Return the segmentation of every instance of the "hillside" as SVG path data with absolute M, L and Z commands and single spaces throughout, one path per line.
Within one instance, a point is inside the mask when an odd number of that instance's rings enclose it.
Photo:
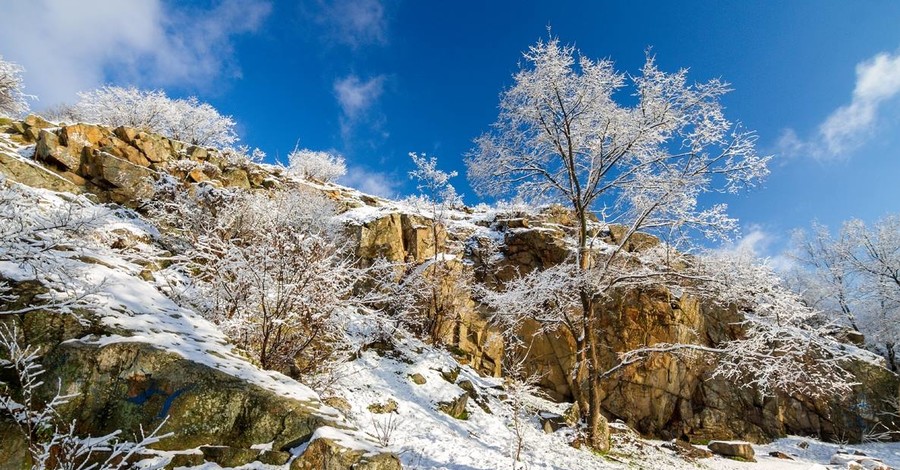
M 857 450 L 897 467 L 900 457 L 892 443 L 842 447 L 790 435 L 809 436 L 827 441 L 860 442 L 875 429 L 899 430 L 891 400 L 898 395 L 900 380 L 874 355 L 845 342 L 838 347 L 850 353 L 845 366 L 857 384 L 848 398 L 781 393 L 768 394 L 715 375 L 712 363 L 674 354 L 658 354 L 615 370 L 605 381 L 601 403 L 612 434 L 610 452 L 594 452 L 579 444 L 578 415 L 569 411 L 578 394 L 576 337 L 530 322 L 518 326 L 532 341 L 521 366 L 536 382 L 522 391 L 508 373 L 510 342 L 491 321 L 490 310 L 473 284 L 495 287 L 524 275 L 558 266 L 577 250 L 573 215 L 557 206 L 450 207 L 435 226 L 436 211 L 410 201 L 391 201 L 327 182 L 308 180 L 279 167 L 254 163 L 243 155 L 187 144 L 130 128 L 55 124 L 33 117 L 0 124 L 0 195 L 2 215 L 0 277 L 5 282 L 0 319 L 25 344 L 38 348 L 39 363 L 46 370 L 35 407 L 59 392 L 74 395 L 57 409 L 62 423 L 75 422 L 76 435 L 97 437 L 121 430 L 126 438 L 157 428 L 165 437 L 128 463 L 137 468 L 344 468 L 377 469 L 408 468 L 806 468 L 831 462 L 839 449 Z M 173 182 L 188 195 L 307 193 L 333 204 L 335 229 L 321 232 L 337 253 L 352 253 L 353 269 L 367 269 L 345 292 L 370 300 L 330 310 L 329 327 L 311 336 L 311 360 L 264 369 L 251 344 L 240 346 L 227 321 L 205 312 L 189 290 L 209 274 L 187 257 L 200 242 L 185 226 L 175 226 L 153 202 L 161 202 L 160 182 Z M 619 365 L 620 353 L 658 344 L 689 344 L 713 348 L 743 336 L 740 313 L 700 297 L 677 295 L 664 286 L 631 290 L 601 306 L 612 313 L 595 326 L 610 348 L 600 359 L 609 371 Z M 8 415 L 0 423 L 0 467 L 23 468 L 28 446 Z M 756 464 L 705 455 L 705 445 L 714 440 L 747 440 L 756 444 Z M 623 228 L 592 220 L 597 252 L 615 249 Z M 636 253 L 659 246 L 658 239 L 640 233 L 632 238 L 627 251 Z M 409 313 L 418 323 L 398 318 L 396 300 L 422 303 Z M 417 272 L 431 298 L 401 288 Z M 14 397 L 22 394 L 8 370 L 0 377 Z M 234 207 L 215 201 L 212 208 L 227 213 Z M 389 289 L 373 300 L 359 293 Z M 516 442 L 522 443 L 522 461 L 514 461 Z M 343 289 L 337 277 L 330 280 L 335 291 Z M 768 456 L 777 450 L 793 460 Z

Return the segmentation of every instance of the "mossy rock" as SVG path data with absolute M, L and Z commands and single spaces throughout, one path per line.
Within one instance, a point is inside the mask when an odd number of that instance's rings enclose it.
M 225 445 L 238 448 L 248 448 L 261 442 L 273 442 L 273 449 L 285 450 L 301 443 L 318 428 L 332 422 L 318 413 L 319 401 L 303 402 L 283 397 L 225 373 L 146 344 L 127 342 L 97 346 L 74 341 L 61 344 L 45 357 L 44 363 L 48 377 L 59 377 L 65 393 L 79 394 L 61 412 L 65 420 L 77 419 L 79 435 L 101 435 L 121 429 L 125 436 L 131 436 L 143 429 L 153 429 L 167 418 L 161 433 L 173 431 L 175 436 L 160 441 L 155 447 L 166 450 L 181 450 L 206 445 Z M 45 389 L 48 395 L 56 390 Z

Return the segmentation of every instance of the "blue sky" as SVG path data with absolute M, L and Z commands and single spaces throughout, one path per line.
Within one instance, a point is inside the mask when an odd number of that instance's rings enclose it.
M 792 228 L 807 227 L 812 219 L 834 226 L 853 216 L 871 221 L 900 209 L 900 1 L 774 1 L 582 2 L 351 0 L 285 2 L 265 0 L 184 2 L 149 0 L 123 5 L 115 0 L 6 2 L 0 21 L 0 54 L 25 66 L 28 91 L 40 97 L 33 109 L 75 100 L 75 92 L 110 83 L 165 89 L 171 96 L 196 95 L 237 120 L 242 141 L 282 159 L 295 145 L 343 153 L 351 167 L 346 183 L 374 192 L 401 194 L 414 190 L 406 175 L 410 169 L 409 150 L 437 155 L 443 167 L 461 172 L 455 183 L 470 204 L 478 201 L 464 179 L 463 154 L 496 117 L 498 94 L 511 83 L 523 50 L 545 35 L 548 24 L 563 42 L 574 43 L 588 56 L 613 58 L 621 71 L 637 71 L 650 45 L 664 70 L 688 67 L 697 82 L 722 76 L 736 89 L 725 99 L 728 117 L 758 131 L 760 150 L 777 155 L 770 178 L 758 190 L 726 200 L 749 234 L 745 241 L 765 255 L 779 252 Z

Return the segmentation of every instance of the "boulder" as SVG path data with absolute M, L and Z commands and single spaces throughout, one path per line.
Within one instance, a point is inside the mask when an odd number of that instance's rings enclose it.
M 224 171 L 221 176 L 221 180 L 224 186 L 229 187 L 234 187 L 249 190 L 251 187 L 247 172 L 243 169 L 239 168 L 232 168 Z
M 283 397 L 230 375 L 146 344 L 130 342 L 96 346 L 69 340 L 54 349 L 43 360 L 49 376 L 58 377 L 66 387 L 65 392 L 78 394 L 62 411 L 66 420 L 76 419 L 79 435 L 102 435 L 121 428 L 126 436 L 139 432 L 140 428 L 152 429 L 167 417 L 166 423 L 161 432 L 174 432 L 174 436 L 161 441 L 154 447 L 165 450 L 191 449 L 202 445 L 225 445 L 240 449 L 249 449 L 253 444 L 272 441 L 274 450 L 288 449 L 295 446 L 321 426 L 332 423 L 318 412 L 319 402 L 303 402 Z
M 565 418 L 561 415 L 554 413 L 543 411 L 538 413 L 538 415 L 541 427 L 545 433 L 550 434 L 562 428 L 567 426 Z
M 33 187 L 47 189 L 60 192 L 69 192 L 75 194 L 79 194 L 85 191 L 83 187 L 72 182 L 41 166 L 25 161 L 15 156 L 0 151 L 0 173 L 12 180 L 25 185 Z
M 340 411 L 345 414 L 350 413 L 352 408 L 349 402 L 345 399 L 341 397 L 334 396 L 332 397 L 327 397 L 322 400 L 325 404 Z
M 755 462 L 755 454 L 752 446 L 749 442 L 735 441 L 710 441 L 707 446 L 711 452 L 727 457 L 739 459 L 750 462 Z
M 377 414 L 384 414 L 396 412 L 398 407 L 398 403 L 393 399 L 389 399 L 384 403 L 375 403 L 371 404 L 366 408 L 371 412 Z
M 662 444 L 663 447 L 673 451 L 687 460 L 693 460 L 709 458 L 713 457 L 713 453 L 708 450 L 692 445 L 688 442 L 678 439 L 671 440 L 673 441 Z
M 155 134 L 139 131 L 134 136 L 130 143 L 134 146 L 152 163 L 161 163 L 170 159 L 173 154 L 173 150 L 170 140 Z
M 468 414 L 466 410 L 466 406 L 469 396 L 467 393 L 463 393 L 451 401 L 443 402 L 438 402 L 438 408 L 445 413 L 456 419 L 468 419 Z
M 42 129 L 50 128 L 55 127 L 55 124 L 51 123 L 43 118 L 34 114 L 30 114 L 24 118 L 23 122 L 25 126 L 33 128 Z
M 301 455 L 291 463 L 290 470 L 401 470 L 399 458 L 393 454 L 377 450 L 363 443 L 358 442 L 337 430 L 332 428 L 325 428 L 318 430 Z
M 101 146 L 101 142 L 105 143 L 112 134 L 108 129 L 98 126 L 83 124 L 75 124 L 60 128 L 58 132 L 59 142 L 63 145 L 67 146 L 73 153 L 80 153 L 84 147 L 97 147 Z
M 268 451 L 268 450 L 260 453 L 257 459 L 260 463 L 267 465 L 279 466 L 287 464 L 291 460 L 292 454 L 288 452 L 274 451 Z
M 421 374 L 419 373 L 409 374 L 410 379 L 416 384 L 419 385 L 423 385 L 427 382 L 425 377 Z
M 116 202 L 133 205 L 143 198 L 151 196 L 153 192 L 152 181 L 157 173 L 149 169 L 134 164 L 103 151 L 94 150 L 91 155 L 90 165 L 92 170 L 92 175 L 107 186 L 111 187 L 111 199 Z
M 236 467 L 245 465 L 257 461 L 261 451 L 252 449 L 237 448 L 225 446 L 199 446 L 204 458 L 208 462 L 213 462 L 222 467 Z
M 44 162 L 48 162 L 68 170 L 77 171 L 81 165 L 81 149 L 76 153 L 71 152 L 69 148 L 61 144 L 59 138 L 55 133 L 45 130 L 41 130 L 38 136 L 35 151 L 35 159 Z

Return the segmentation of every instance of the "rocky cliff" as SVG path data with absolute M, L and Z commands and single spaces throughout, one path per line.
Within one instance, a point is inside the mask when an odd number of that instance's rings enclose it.
M 364 264 L 382 256 L 392 261 L 422 263 L 436 253 L 428 217 L 402 204 L 365 195 L 341 186 L 299 182 L 285 176 L 278 168 L 249 163 L 219 151 L 187 145 L 131 129 L 83 125 L 57 126 L 33 117 L 5 125 L 6 148 L 0 148 L 0 173 L 29 186 L 89 195 L 96 200 L 134 206 L 148 194 L 150 181 L 165 173 L 188 182 L 256 190 L 302 183 L 317 188 L 339 203 L 348 238 L 353 240 L 357 256 Z M 612 419 L 621 419 L 642 433 L 668 438 L 683 437 L 699 440 L 739 437 L 759 441 L 787 434 L 805 434 L 830 439 L 857 439 L 879 423 L 897 429 L 882 413 L 892 411 L 886 401 L 900 394 L 899 378 L 873 361 L 857 360 L 850 367 L 861 382 L 849 400 L 814 400 L 801 396 L 761 396 L 758 392 L 710 378 L 712 366 L 702 361 L 686 361 L 674 356 L 660 355 L 628 367 L 609 377 L 604 387 L 604 412 Z M 175 406 L 169 412 L 185 420 L 184 447 L 206 442 L 272 441 L 283 448 L 300 441 L 316 427 L 332 423 L 327 416 L 309 411 L 320 406 L 288 402 L 237 382 L 212 392 L 207 385 L 221 379 L 215 371 L 203 369 L 141 345 L 88 346 L 63 343 L 47 356 L 48 367 L 68 380 L 92 384 L 92 393 L 79 404 L 85 423 L 92 423 L 88 416 L 107 416 L 130 427 L 159 415 L 163 406 Z M 570 213 L 556 206 L 536 212 L 511 209 L 481 212 L 468 209 L 453 211 L 446 226 L 439 227 L 438 246 L 454 255 L 451 266 L 483 282 L 495 284 L 518 274 L 560 263 L 571 254 L 574 223 Z M 615 364 L 617 352 L 662 342 L 713 345 L 740 334 L 737 313 L 687 297 L 675 298 L 664 290 L 633 291 L 601 307 L 609 313 L 597 327 L 612 348 L 604 358 L 607 368 Z M 441 330 L 441 339 L 456 355 L 458 360 L 487 375 L 501 375 L 504 347 L 501 337 L 486 323 L 483 308 L 466 287 L 450 283 L 440 290 L 452 317 Z M 539 334 L 527 366 L 543 375 L 542 386 L 554 400 L 573 400 L 574 340 L 559 332 Z M 628 249 L 639 250 L 656 242 L 652 237 L 640 235 Z M 498 246 L 500 259 L 485 259 L 488 244 Z M 612 242 L 617 236 L 616 227 L 605 227 L 602 235 Z M 147 410 L 127 400 L 146 396 Z M 277 419 L 262 419 L 263 410 L 274 411 Z M 231 439 L 244 431 L 253 438 Z M 94 422 L 91 429 L 104 430 L 101 423 Z M 203 422 L 209 416 L 218 416 L 214 422 Z M 27 149 L 15 155 L 17 145 Z M 522 328 L 536 330 L 536 324 Z

